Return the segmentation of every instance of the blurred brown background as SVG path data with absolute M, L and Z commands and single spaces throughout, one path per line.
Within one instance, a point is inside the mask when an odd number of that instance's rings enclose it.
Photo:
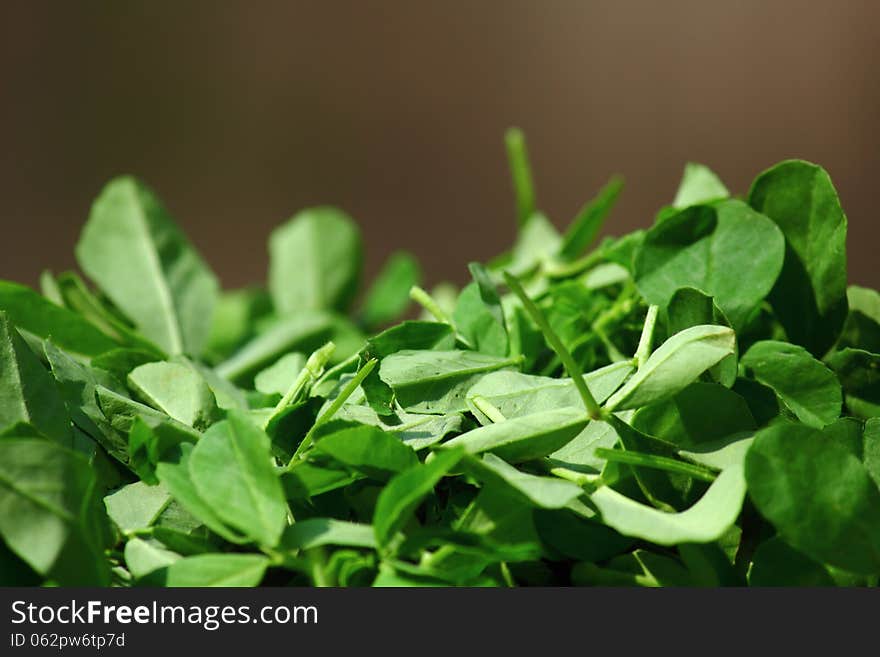
M 109 177 L 126 171 L 143 177 L 160 196 L 228 286 L 264 280 L 267 236 L 272 227 L 305 205 L 338 204 L 359 220 L 367 237 L 369 273 L 395 248 L 409 248 L 422 259 L 430 282 L 465 279 L 467 261 L 490 257 L 510 243 L 515 217 L 501 138 L 506 127 L 518 124 L 528 136 L 541 207 L 562 227 L 612 172 L 624 173 L 628 185 L 608 227 L 614 234 L 649 224 L 657 207 L 671 200 L 684 163 L 691 159 L 711 165 L 734 191 L 745 192 L 753 175 L 781 158 L 801 157 L 822 163 L 832 174 L 850 219 L 851 280 L 880 286 L 880 270 L 875 266 L 877 173 L 880 168 L 880 2 L 735 1 L 601 2 L 567 0 L 439 2 L 1 2 L 0 23 L 0 277 L 34 283 L 43 266 L 58 270 L 74 265 L 72 250 L 92 199 Z

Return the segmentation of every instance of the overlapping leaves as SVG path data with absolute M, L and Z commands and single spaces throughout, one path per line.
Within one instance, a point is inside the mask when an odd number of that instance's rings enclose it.
M 518 234 L 510 252 L 470 268 L 470 281 L 460 290 L 422 290 L 419 266 L 407 252 L 395 253 L 359 301 L 363 252 L 361 231 L 345 212 L 327 207 L 304 209 L 270 235 L 268 285 L 220 291 L 213 273 L 150 190 L 130 177 L 112 181 L 96 200 L 75 252 L 88 281 L 73 272 L 42 275 L 40 293 L 15 282 L 0 283 L 0 584 L 203 586 L 311 585 L 790 585 L 877 584 L 880 561 L 880 294 L 846 283 L 846 220 L 827 173 L 815 164 L 786 161 L 759 175 L 745 200 L 736 199 L 706 166 L 689 164 L 671 206 L 660 210 L 652 228 L 595 243 L 623 185 L 613 177 L 562 231 L 540 211 L 522 134 L 513 130 L 507 141 L 515 192 Z M 425 316 L 394 324 L 415 300 Z

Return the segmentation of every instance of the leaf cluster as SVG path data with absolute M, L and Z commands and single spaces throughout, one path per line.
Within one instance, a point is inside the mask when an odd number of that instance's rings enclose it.
M 270 234 L 267 284 L 227 291 L 151 190 L 131 177 L 110 181 L 93 205 L 76 250 L 79 272 L 43 273 L 40 292 L 13 282 L 0 282 L 0 583 L 11 584 L 150 586 L 440 586 L 603 585 L 626 586 L 877 585 L 880 568 L 880 294 L 846 282 L 846 217 L 826 171 L 806 161 L 784 161 L 758 175 L 747 195 L 734 198 L 709 168 L 689 163 L 673 200 L 644 231 L 598 240 L 623 185 L 612 178 L 561 232 L 539 209 L 522 133 L 511 131 L 506 139 L 516 199 L 516 236 L 509 252 L 469 268 L 472 281 L 459 290 L 446 283 L 426 292 L 414 257 L 395 253 L 370 287 L 362 289 L 363 246 L 358 225 L 341 210 L 322 206 L 303 210 Z

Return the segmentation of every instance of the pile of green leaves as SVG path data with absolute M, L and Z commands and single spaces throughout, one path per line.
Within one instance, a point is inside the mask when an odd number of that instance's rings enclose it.
M 512 130 L 507 141 L 517 203 L 518 231 L 512 250 L 483 265 L 471 264 L 469 285 L 422 290 L 418 266 L 408 254 L 395 254 L 365 293 L 359 291 L 363 250 L 357 226 L 342 211 L 324 207 L 305 210 L 271 233 L 268 286 L 222 292 L 213 273 L 149 190 L 131 177 L 113 180 L 95 201 L 75 252 L 83 273 L 43 274 L 40 293 L 14 282 L 0 282 L 0 578 L 3 584 L 207 586 L 211 585 L 877 585 L 880 567 L 880 294 L 846 284 L 846 216 L 827 173 L 816 164 L 787 160 L 758 175 L 746 197 L 734 198 L 708 168 L 689 164 L 673 202 L 644 230 L 595 243 L 622 186 L 613 178 L 561 233 L 537 208 L 522 135 Z

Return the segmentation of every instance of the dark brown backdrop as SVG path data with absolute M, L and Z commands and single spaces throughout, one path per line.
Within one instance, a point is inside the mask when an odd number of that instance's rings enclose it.
M 754 174 L 779 159 L 798 156 L 824 164 L 835 180 L 850 218 L 851 279 L 880 286 L 880 271 L 875 265 L 877 171 L 880 164 L 880 2 L 865 1 L 577 2 L 573 0 L 437 2 L 2 2 L 0 16 L 0 276 L 33 283 L 43 266 L 57 270 L 73 265 L 72 249 L 92 198 L 111 175 L 134 172 L 154 187 L 228 286 L 264 279 L 265 239 L 272 226 L 306 204 L 337 203 L 360 220 L 367 237 L 371 273 L 390 250 L 408 247 L 423 260 L 431 281 L 465 278 L 467 261 L 487 258 L 508 244 L 515 223 L 501 137 L 507 125 L 523 126 L 529 139 L 541 205 L 560 226 L 614 172 L 624 173 L 628 184 L 609 229 L 616 233 L 648 224 L 656 208 L 670 200 L 685 160 L 698 160 L 713 166 L 733 190 L 744 191 Z

